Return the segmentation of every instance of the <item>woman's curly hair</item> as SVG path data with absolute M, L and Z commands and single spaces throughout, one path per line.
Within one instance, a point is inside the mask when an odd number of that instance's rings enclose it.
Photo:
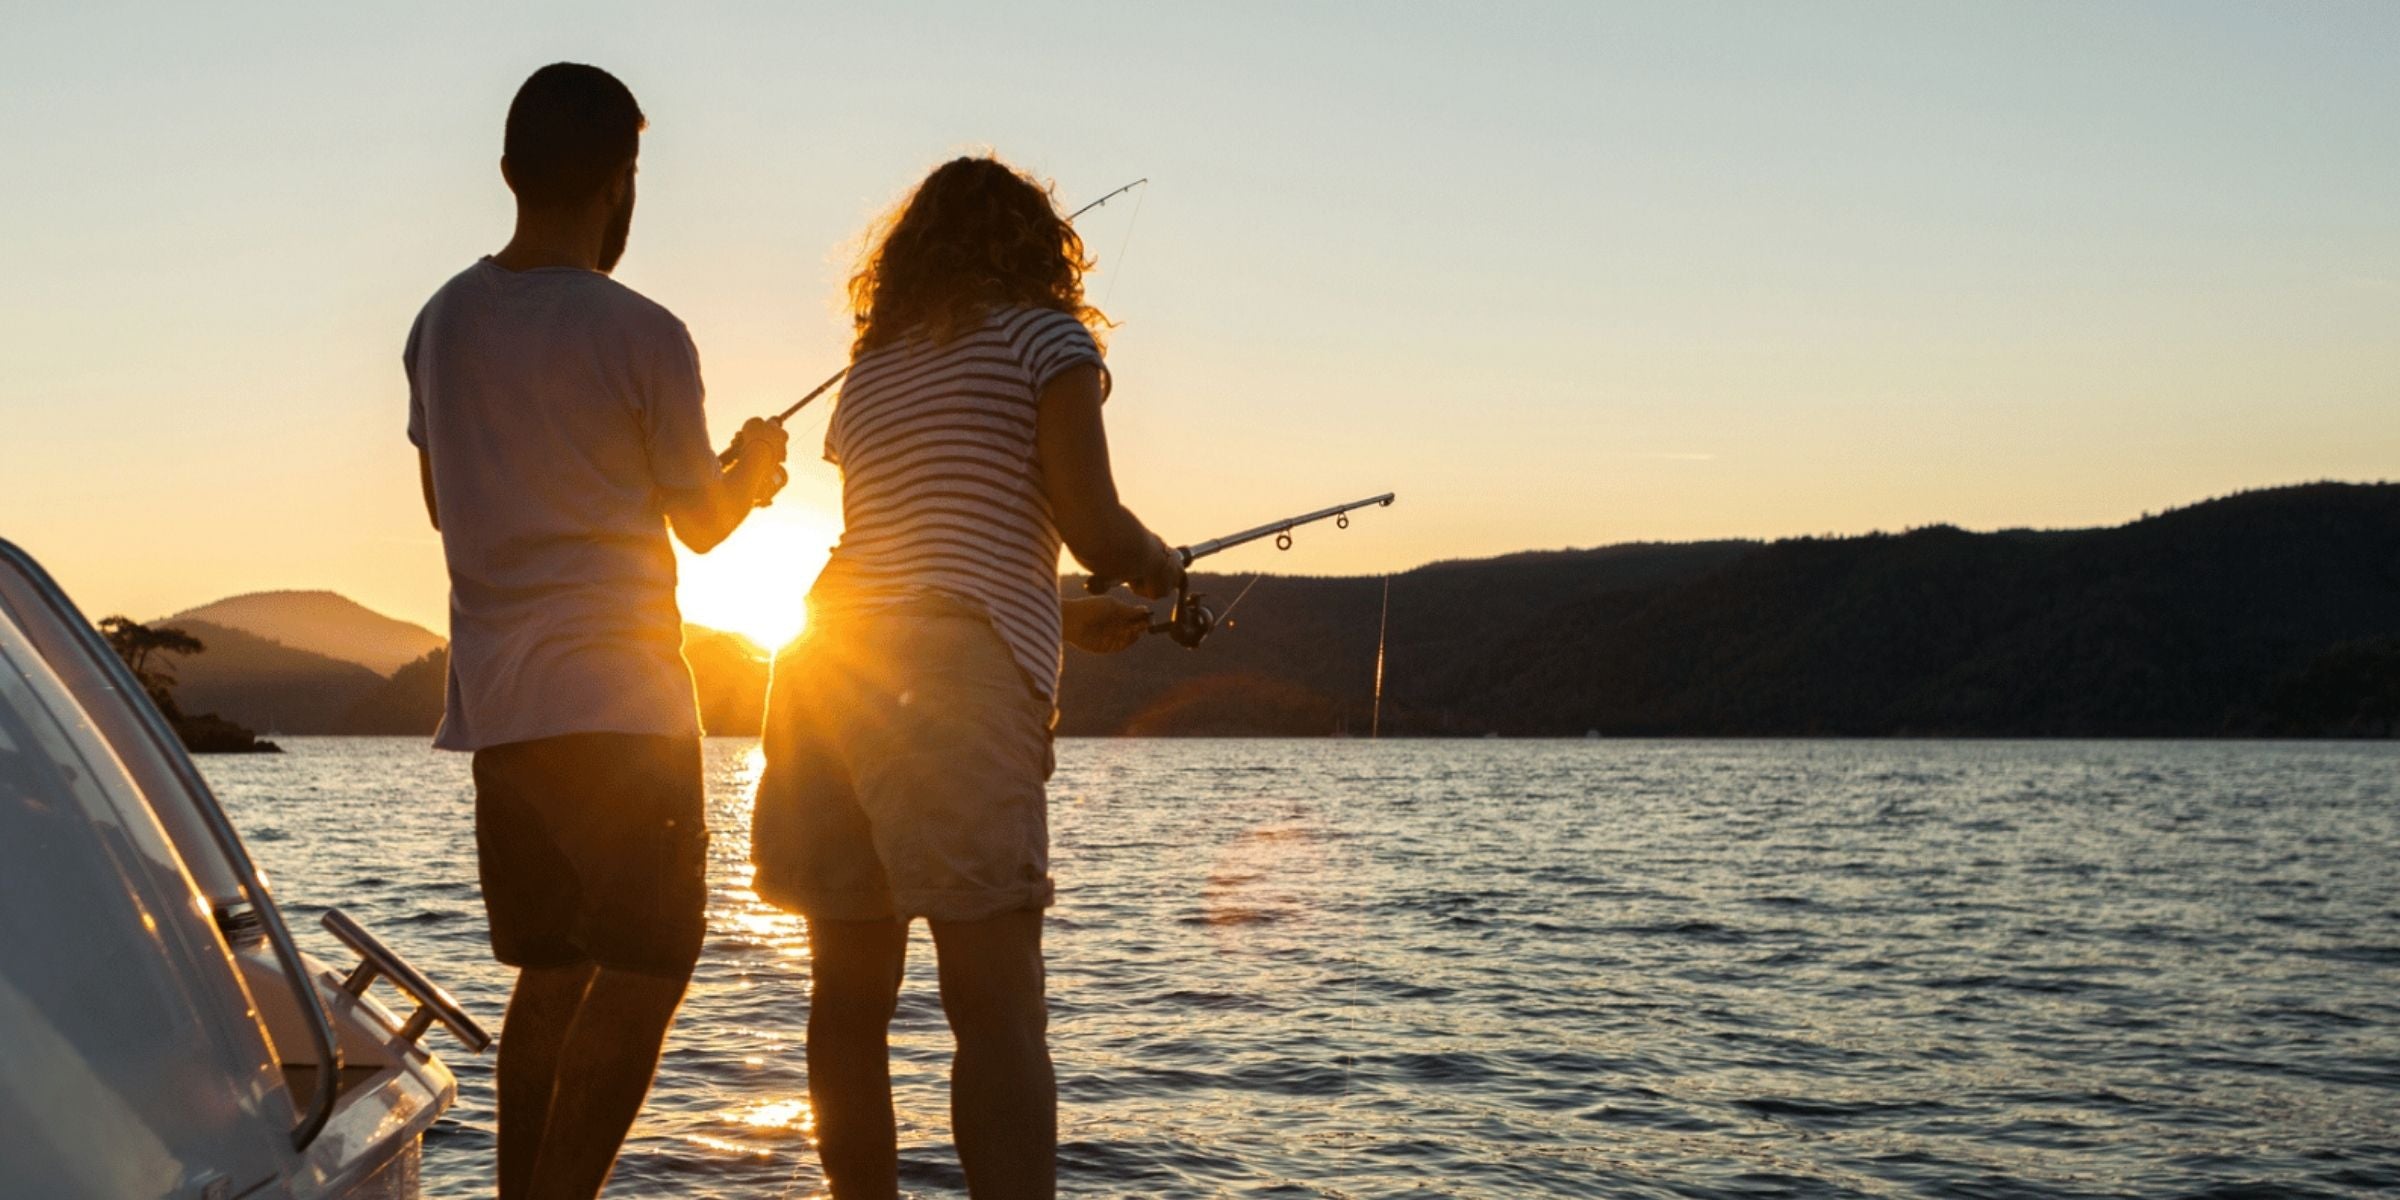
M 988 154 L 955 158 L 932 171 L 904 201 L 871 227 L 867 249 L 848 286 L 855 330 L 853 357 L 911 335 L 923 335 L 940 344 L 976 327 L 994 310 L 1011 306 L 1046 308 L 1074 315 L 1098 338 L 1110 323 L 1100 311 L 1084 302 L 1082 275 L 1093 265 L 1077 232 L 1055 209 L 1049 188 Z

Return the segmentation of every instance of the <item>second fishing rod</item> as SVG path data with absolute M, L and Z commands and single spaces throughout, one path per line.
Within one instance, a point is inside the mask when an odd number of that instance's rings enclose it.
M 1334 520 L 1337 528 L 1348 528 L 1350 512 L 1369 507 L 1388 507 L 1397 496 L 1389 492 L 1269 522 L 1235 533 L 1179 547 L 1175 551 L 1182 565 L 1188 568 L 1195 560 L 1271 537 L 1279 550 L 1291 549 L 1294 529 L 1326 520 Z M 1167 635 L 1188 649 L 1196 649 L 1217 626 L 1220 614 L 1206 602 L 1206 596 L 1190 592 L 1188 584 L 1179 590 L 1167 620 L 1153 624 L 1148 632 Z M 1093 596 L 1111 591 L 1119 581 L 1096 574 L 1085 580 L 1085 590 Z
M 784 410 L 768 419 L 771 423 L 780 426 L 838 384 L 846 377 L 850 367 L 845 365 L 813 388 Z M 1143 177 L 1117 188 L 1078 208 L 1066 218 L 1068 223 L 1122 195 L 1147 184 L 1147 178 Z M 730 447 L 720 455 L 720 465 L 730 465 L 736 457 L 736 451 Z

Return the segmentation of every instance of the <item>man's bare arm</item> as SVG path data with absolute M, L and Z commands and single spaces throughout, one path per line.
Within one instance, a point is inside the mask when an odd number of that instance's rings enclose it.
M 422 494 L 428 518 L 435 530 L 439 533 L 441 526 L 429 454 L 421 448 L 418 453 Z
M 731 464 L 722 468 L 713 485 L 694 491 L 675 491 L 666 494 L 666 514 L 676 537 L 695 553 L 706 554 L 737 529 L 752 511 L 772 498 L 786 480 L 782 467 L 785 455 L 786 435 L 780 426 L 752 418 L 735 441 L 737 456 Z

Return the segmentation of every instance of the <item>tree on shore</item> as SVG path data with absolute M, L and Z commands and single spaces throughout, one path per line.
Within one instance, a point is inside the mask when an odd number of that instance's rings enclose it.
M 97 627 L 189 750 L 196 752 L 274 752 L 281 749 L 272 742 L 258 738 L 253 731 L 211 713 L 192 715 L 183 713 L 172 695 L 177 682 L 176 660 L 205 652 L 206 646 L 200 639 L 172 626 L 147 626 L 119 614 L 99 620 Z
M 160 710 L 172 720 L 179 720 L 181 715 L 171 693 L 178 682 L 174 660 L 206 651 L 203 641 L 179 629 L 167 626 L 151 627 L 117 614 L 99 620 L 97 627 Z

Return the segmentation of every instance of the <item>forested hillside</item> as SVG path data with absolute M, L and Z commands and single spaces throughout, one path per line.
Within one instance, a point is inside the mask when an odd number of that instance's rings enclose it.
M 182 661 L 176 694 L 181 707 L 190 712 L 212 712 L 262 733 L 333 734 L 350 732 L 345 716 L 359 700 L 383 685 L 384 680 L 366 667 L 286 645 L 250 632 L 203 621 L 186 619 L 158 623 L 198 637 L 207 649 Z
M 1971 533 L 1948 527 L 1858 537 L 1621 546 L 1429 565 L 1390 577 L 1382 732 L 1403 735 L 2286 736 L 2391 736 L 2400 720 L 2400 485 L 2320 484 L 2238 494 L 2108 529 Z M 1264 576 L 1197 652 L 1154 637 L 1121 656 L 1068 655 L 1059 731 L 1072 735 L 1363 735 L 1369 732 L 1386 579 Z M 383 679 L 361 667 L 195 621 L 210 650 L 184 668 L 188 700 L 259 728 L 289 732 L 429 734 L 440 714 L 445 659 L 438 648 Z M 685 631 L 705 725 L 712 734 L 755 733 L 766 684 L 765 656 L 747 640 L 694 626 Z M 1232 604 L 1251 578 L 1200 574 L 1195 581 L 1221 607 Z
M 2400 485 L 2317 484 L 2235 495 L 2103 530 L 1973 533 L 1942 526 L 1893 535 L 1686 546 L 1644 546 L 1432 566 L 1392 576 L 1383 731 L 1414 734 L 2200 736 L 2239 734 L 2390 736 L 2400 706 Z M 1382 580 L 1268 578 L 1240 606 L 1233 626 L 1196 653 L 1156 640 L 1112 660 L 1070 653 L 1062 729 L 1079 733 L 1364 733 L 1368 726 Z M 1241 579 L 1208 579 L 1208 590 L 1230 599 Z

